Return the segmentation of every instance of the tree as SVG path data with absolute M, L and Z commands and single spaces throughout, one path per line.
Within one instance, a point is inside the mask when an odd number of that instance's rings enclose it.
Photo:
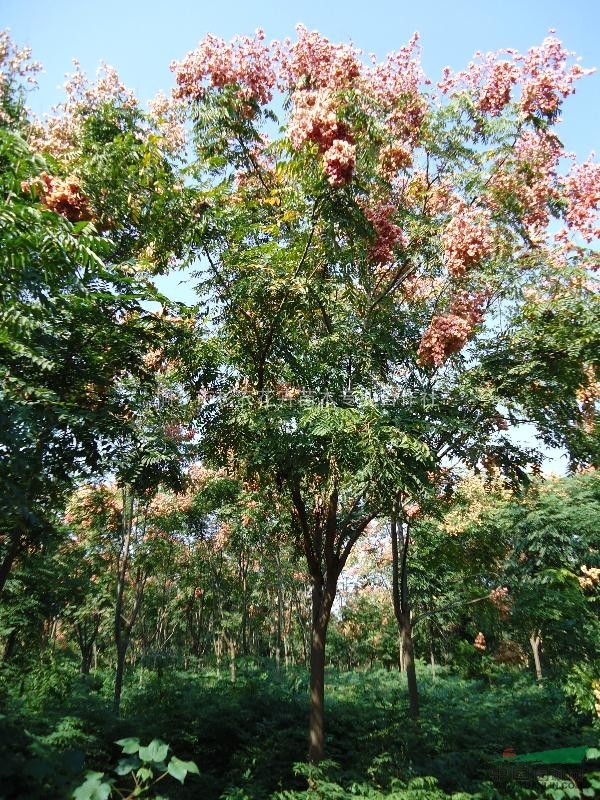
M 548 345 L 548 327 L 541 348 L 527 325 L 530 287 L 544 285 L 552 295 L 575 290 L 587 310 L 590 255 L 570 238 L 578 231 L 587 242 L 594 238 L 600 168 L 589 160 L 563 176 L 557 168 L 565 151 L 552 129 L 563 101 L 586 72 L 552 36 L 523 56 L 513 53 L 483 56 L 461 74 L 444 73 L 438 96 L 428 86 L 418 64 L 417 36 L 382 63 L 366 65 L 355 48 L 330 42 L 300 26 L 297 42 L 266 45 L 261 31 L 228 44 L 211 35 L 174 67 L 176 82 L 174 99 L 188 109 L 194 132 L 197 223 L 191 236 L 194 251 L 202 260 L 202 299 L 210 310 L 223 359 L 222 384 L 229 394 L 208 403 L 201 417 L 206 460 L 277 488 L 295 518 L 295 539 L 306 557 L 312 588 L 310 760 L 319 762 L 324 752 L 324 658 L 326 634 L 339 576 L 356 541 L 374 517 L 391 511 L 398 492 L 420 493 L 448 447 L 459 459 L 466 456 L 460 444 L 473 399 L 485 408 L 485 426 L 506 427 L 500 401 L 515 420 L 519 409 L 562 407 L 558 437 L 584 422 L 576 392 L 589 385 L 597 360 L 597 334 L 582 336 L 577 359 Z M 524 355 L 523 341 L 538 349 L 528 386 L 532 391 L 550 369 L 555 378 L 544 393 L 510 392 L 511 381 L 495 381 L 505 367 Z M 497 443 L 487 440 L 489 455 L 520 468 L 522 460 L 506 442 Z M 278 139 L 268 141 L 277 123 L 275 88 L 283 92 L 286 115 Z M 423 396 L 450 396 L 457 413 L 450 414 L 442 401 L 424 409 Z M 567 227 L 555 237 L 546 234 L 551 217 L 560 217 Z M 377 402 L 392 392 L 393 403 Z M 576 457 L 589 457 L 585 446 Z M 560 391 L 569 399 L 560 406 Z
M 493 531 L 501 530 L 510 543 L 503 570 L 503 581 L 510 590 L 511 608 L 510 622 L 531 645 L 536 676 L 540 681 L 543 676 L 542 654 L 550 669 L 560 673 L 563 664 L 572 664 L 577 658 L 581 663 L 592 662 L 597 658 L 598 629 L 596 604 L 584 595 L 586 570 L 598 567 L 598 534 L 597 530 L 598 500 L 598 476 L 593 472 L 564 479 L 554 479 L 540 485 L 519 503 L 512 503 L 501 509 L 486 523 Z
M 64 501 L 76 477 L 100 472 L 109 466 L 116 444 L 131 435 L 132 410 L 121 379 L 125 374 L 149 387 L 156 378 L 145 357 L 161 343 L 166 347 L 181 336 L 180 330 L 148 309 L 148 302 L 161 299 L 142 272 L 126 260 L 140 254 L 130 242 L 146 245 L 157 237 L 156 211 L 152 209 L 154 225 L 143 219 L 144 235 L 140 237 L 129 222 L 118 218 L 118 208 L 111 212 L 118 222 L 111 223 L 93 195 L 93 179 L 68 173 L 68 168 L 76 167 L 81 175 L 90 175 L 99 146 L 110 154 L 110 144 L 120 143 L 119 158 L 129 166 L 128 187 L 144 182 L 150 174 L 155 190 L 169 169 L 150 136 L 142 139 L 136 117 L 118 117 L 118 110 L 105 104 L 81 120 L 80 154 L 71 150 L 61 163 L 48 148 L 31 149 L 32 126 L 20 104 L 18 74 L 14 75 L 15 63 L 25 75 L 29 74 L 21 59 L 5 57 L 12 52 L 3 47 L 0 146 L 1 218 L 4 233 L 0 242 L 0 355 L 4 377 L 0 396 L 2 513 L 1 590 L 17 557 L 28 547 L 36 547 L 52 525 L 52 514 Z M 115 156 L 112 165 L 112 186 L 107 185 L 105 173 L 99 194 L 109 206 L 118 182 Z M 119 119 L 111 129 L 102 115 Z M 119 226 L 126 227 L 129 238 L 125 244 Z M 84 153 L 90 170 L 83 169 Z

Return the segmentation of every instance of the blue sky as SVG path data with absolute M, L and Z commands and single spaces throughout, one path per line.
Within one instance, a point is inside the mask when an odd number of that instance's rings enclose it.
M 401 0 L 345 0 L 314 0 L 298 3 L 264 0 L 218 2 L 203 0 L 78 0 L 1 0 L 0 27 L 10 27 L 16 40 L 30 45 L 47 70 L 40 80 L 40 91 L 30 99 L 34 111 L 42 113 L 61 97 L 59 89 L 72 57 L 78 57 L 87 71 L 93 74 L 101 58 L 116 67 L 126 83 L 144 100 L 171 86 L 170 62 L 183 56 L 208 31 L 227 38 L 263 27 L 268 39 L 292 36 L 297 22 L 319 30 L 333 40 L 352 40 L 358 47 L 382 57 L 405 42 L 415 30 L 420 31 L 425 71 L 435 78 L 446 64 L 458 69 L 467 63 L 474 51 L 513 47 L 523 50 L 541 41 L 552 26 L 568 48 L 582 56 L 584 66 L 600 65 L 600 2 L 596 0 L 427 0 L 420 2 Z M 583 159 L 592 149 L 600 150 L 600 73 L 579 83 L 576 95 L 568 100 L 561 134 L 567 147 Z
M 102 59 L 113 66 L 142 100 L 149 100 L 160 89 L 168 91 L 172 82 L 168 66 L 172 60 L 182 58 L 208 31 L 228 39 L 237 34 L 250 34 L 258 27 L 264 28 L 267 39 L 293 37 L 295 25 L 300 22 L 338 42 L 351 40 L 366 53 L 372 52 L 380 57 L 404 44 L 415 30 L 421 34 L 422 62 L 427 75 L 436 80 L 445 64 L 457 70 L 465 66 L 475 51 L 513 47 L 523 51 L 542 40 L 551 27 L 567 47 L 581 56 L 584 67 L 600 66 L 600 0 L 426 0 L 418 2 L 403 0 L 345 0 L 318 0 L 287 4 L 279 0 L 230 0 L 226 3 L 203 0 L 78 0 L 2 0 L 0 7 L 0 28 L 9 27 L 16 42 L 32 46 L 34 57 L 44 64 L 39 90 L 29 98 L 32 109 L 40 116 L 63 97 L 60 88 L 75 56 L 91 76 Z M 567 100 L 559 133 L 567 149 L 583 160 L 593 150 L 600 152 L 600 72 L 579 82 L 576 94 Z M 177 300 L 192 299 L 188 286 L 178 287 L 179 276 L 168 276 L 159 287 Z M 555 451 L 547 463 L 547 468 L 564 471 L 564 459 Z M 531 440 L 531 431 L 524 431 L 518 438 Z

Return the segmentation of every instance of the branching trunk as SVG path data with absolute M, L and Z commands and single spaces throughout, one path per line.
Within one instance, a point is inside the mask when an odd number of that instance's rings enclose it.
M 529 639 L 532 650 L 533 657 L 536 676 L 537 681 L 540 682 L 543 680 L 543 676 L 540 656 L 541 634 L 541 630 L 534 630 L 531 634 L 530 639 Z
M 89 675 L 91 669 L 94 647 L 99 631 L 101 619 L 99 614 L 94 614 L 91 621 L 87 620 L 77 623 L 76 628 L 76 634 L 81 654 L 80 671 L 82 675 Z
M 310 706 L 309 729 L 309 760 L 313 765 L 318 763 L 324 758 L 324 694 L 325 654 L 327 630 L 339 577 L 353 546 L 375 515 L 366 515 L 357 520 L 352 516 L 359 502 L 358 498 L 351 504 L 346 523 L 338 522 L 338 492 L 336 484 L 325 494 L 317 497 L 311 514 L 306 508 L 298 483 L 292 483 L 291 492 L 303 548 L 312 582 L 312 602 L 310 652 Z

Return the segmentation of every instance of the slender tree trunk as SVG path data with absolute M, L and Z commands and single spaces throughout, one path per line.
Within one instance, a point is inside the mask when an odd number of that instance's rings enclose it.
M 309 760 L 313 765 L 318 763 L 324 758 L 324 716 L 325 652 L 327 628 L 332 604 L 324 594 L 323 584 L 313 579 L 312 604 L 312 623 L 310 661 L 310 707 L 309 730 Z
M 414 655 L 408 585 L 408 552 L 410 540 L 410 534 L 408 526 L 403 540 L 401 554 L 399 547 L 399 529 L 402 530 L 402 524 L 398 519 L 397 513 L 394 511 L 391 518 L 392 562 L 392 595 L 394 611 L 400 632 L 402 668 L 406 671 L 408 690 L 410 715 L 415 720 L 419 715 L 419 698 Z
M 242 649 L 242 655 L 248 655 L 247 638 L 248 607 L 247 576 L 247 567 L 244 566 L 242 576 L 242 616 L 241 627 Z
M 536 677 L 537 681 L 540 682 L 543 680 L 543 676 L 540 657 L 540 653 L 541 635 L 539 629 L 532 632 L 529 640 L 531 645 L 533 655 Z
M 282 640 L 283 620 L 283 601 L 281 581 L 281 568 L 279 554 L 276 555 L 277 575 L 277 619 L 276 642 L 276 665 L 278 672 L 281 667 Z M 287 652 L 286 654 L 286 667 L 287 665 Z
M 113 706 L 114 714 L 119 714 L 126 655 L 132 632 L 143 598 L 145 579 L 140 568 L 136 569 L 135 592 L 131 613 L 127 621 L 124 616 L 125 606 L 125 588 L 134 522 L 134 496 L 123 488 L 123 542 L 118 565 L 114 626 L 114 639 L 117 651 L 117 661 Z
M 81 674 L 86 675 L 90 673 L 95 644 L 99 630 L 100 622 L 99 616 L 91 622 L 91 632 L 88 628 L 87 620 L 76 624 L 76 633 L 81 655 L 80 668 Z
M 90 642 L 89 646 L 87 645 L 81 650 L 81 654 L 80 671 L 82 675 L 88 675 L 90 674 L 92 659 L 93 646 Z
M 340 575 L 354 544 L 372 519 L 373 515 L 362 516 L 361 521 L 339 525 L 338 515 L 339 497 L 336 483 L 327 495 L 316 497 L 312 515 L 308 514 L 298 483 L 292 483 L 290 488 L 312 583 L 312 604 L 310 646 L 310 705 L 309 728 L 309 760 L 313 765 L 318 763 L 324 758 L 324 708 L 325 652 L 327 629 Z M 358 498 L 350 507 L 354 510 L 358 502 Z
M 232 636 L 228 642 L 229 655 L 230 659 L 230 680 L 233 685 L 236 681 L 236 653 L 235 640 Z
M 3 653 L 2 662 L 8 662 L 12 656 L 17 642 L 17 629 L 15 626 L 11 631 L 6 641 Z
M 126 655 L 129 642 L 127 639 L 122 638 L 117 644 L 117 662 L 116 666 L 114 690 L 113 707 L 114 714 L 118 716 L 120 712 L 120 706 L 123 683 L 124 672 Z
M 410 715 L 413 719 L 419 717 L 419 698 L 414 657 L 414 649 L 412 637 L 412 629 L 409 610 L 408 614 L 403 612 L 400 626 L 403 645 L 404 661 L 404 665 L 407 677 Z
M 0 594 L 4 589 L 5 585 L 15 560 L 21 548 L 22 532 L 20 528 L 15 528 L 10 532 L 9 537 L 8 548 L 4 558 L 0 566 Z
M 214 641 L 214 648 L 216 661 L 216 665 L 217 677 L 220 678 L 221 672 L 221 661 L 223 650 L 223 641 L 222 634 L 218 634 Z

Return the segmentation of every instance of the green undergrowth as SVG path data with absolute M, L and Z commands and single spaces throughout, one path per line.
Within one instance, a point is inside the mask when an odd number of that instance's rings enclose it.
M 416 723 L 408 718 L 405 677 L 394 671 L 374 670 L 343 673 L 327 671 L 327 758 L 334 762 L 307 783 L 306 768 L 296 766 L 306 757 L 307 677 L 300 669 L 279 674 L 268 665 L 240 663 L 235 683 L 210 671 L 178 672 L 139 670 L 128 675 L 120 719 L 111 714 L 111 673 L 100 672 L 83 679 L 68 662 L 44 665 L 44 683 L 33 670 L 28 676 L 5 674 L 0 733 L 0 799 L 41 800 L 68 798 L 87 770 L 107 772 L 117 763 L 120 750 L 115 741 L 128 737 L 167 742 L 178 758 L 196 762 L 201 773 L 183 784 L 161 785 L 161 792 L 173 800 L 189 798 L 241 800 L 309 798 L 313 800 L 353 797 L 386 798 L 390 800 L 435 800 L 446 796 L 482 798 L 517 797 L 516 791 L 497 784 L 502 752 L 508 747 L 519 753 L 596 743 L 599 737 L 569 707 L 560 688 L 551 684 L 538 685 L 527 676 L 505 673 L 490 681 L 467 680 L 441 672 L 435 680 L 424 666 L 420 669 L 421 717 Z

